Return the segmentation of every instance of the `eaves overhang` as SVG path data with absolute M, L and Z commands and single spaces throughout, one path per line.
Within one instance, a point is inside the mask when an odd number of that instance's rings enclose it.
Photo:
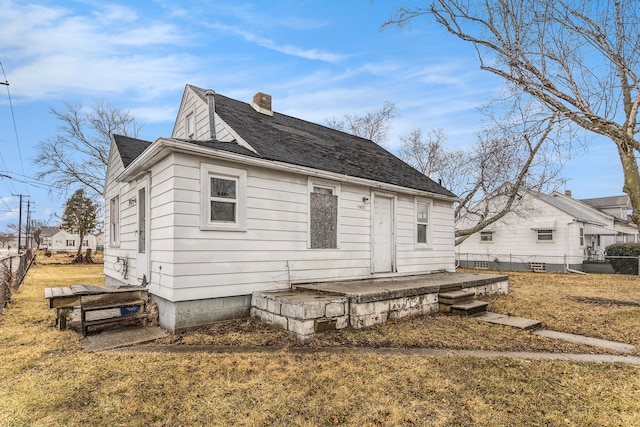
M 168 138 L 159 138 L 138 156 L 115 180 L 122 182 L 129 182 L 148 172 L 151 167 L 167 156 L 173 153 L 181 153 L 194 155 L 209 159 L 223 160 L 258 167 L 316 177 L 325 179 L 358 184 L 379 190 L 395 192 L 450 202 L 458 202 L 459 198 L 368 179 L 362 178 L 276 161 L 263 159 L 258 157 L 252 157 L 223 150 L 200 146 L 195 144 Z

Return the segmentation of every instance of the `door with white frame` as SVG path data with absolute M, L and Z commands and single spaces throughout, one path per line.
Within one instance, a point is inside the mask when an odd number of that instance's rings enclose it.
M 372 234 L 371 238 L 372 244 L 372 273 L 388 273 L 394 271 L 395 258 L 394 231 L 394 198 L 392 197 L 377 194 L 372 197 L 373 201 L 372 218 Z
M 136 231 L 137 239 L 137 251 L 136 274 L 137 279 L 142 282 L 149 282 L 149 244 L 149 217 L 148 213 L 149 209 L 148 179 L 145 179 L 138 183 L 136 190 L 137 208 L 137 227 Z

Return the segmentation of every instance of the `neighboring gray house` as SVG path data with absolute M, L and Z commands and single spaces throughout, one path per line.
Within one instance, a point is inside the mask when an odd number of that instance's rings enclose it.
M 610 201 L 620 202 L 624 197 L 581 200 L 572 198 L 569 190 L 564 194 L 556 193 L 548 194 L 522 189 L 518 195 L 517 208 L 483 230 L 471 236 L 456 248 L 459 265 L 464 267 L 521 270 L 548 271 L 583 270 L 583 262 L 603 260 L 606 246 L 618 242 L 638 242 L 638 228 L 627 219 L 627 211 L 621 212 L 619 204 L 611 205 Z M 474 223 L 469 217 L 462 217 L 456 223 L 456 228 L 463 229 Z M 603 209 L 607 204 L 611 209 Z M 619 216 L 613 216 L 614 210 Z
M 369 140 L 275 112 L 269 95 L 258 93 L 249 104 L 192 86 L 186 86 L 171 137 L 151 142 L 113 135 L 106 182 L 105 276 L 108 285 L 146 285 L 159 307 L 160 324 L 171 332 L 230 318 L 248 316 L 252 292 L 290 288 L 291 284 L 382 277 L 406 276 L 455 269 L 453 204 L 456 199 L 453 194 Z

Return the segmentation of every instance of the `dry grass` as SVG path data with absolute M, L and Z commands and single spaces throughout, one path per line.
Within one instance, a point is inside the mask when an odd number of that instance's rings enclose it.
M 113 426 L 262 425 L 453 426 L 556 425 L 631 426 L 640 425 L 640 368 L 634 366 L 529 360 L 417 357 L 397 355 L 309 353 L 271 352 L 245 352 L 225 354 L 198 352 L 170 353 L 83 353 L 74 331 L 59 332 L 53 328 L 53 313 L 47 310 L 42 288 L 80 283 L 101 284 L 100 266 L 45 266 L 38 263 L 0 320 L 0 426 Z M 421 319 L 412 319 L 365 331 L 330 334 L 309 345 L 393 345 L 431 343 L 435 346 L 465 348 L 453 338 L 438 345 L 439 338 L 427 338 L 434 332 L 441 335 L 448 325 L 462 330 L 452 333 L 458 339 L 473 339 L 478 345 L 510 348 L 510 344 L 490 344 L 515 337 L 497 327 L 476 328 L 474 320 L 434 316 Z M 580 280 L 571 284 L 579 295 L 571 293 L 543 309 L 536 309 L 534 286 L 548 286 L 535 280 L 563 281 L 564 276 L 513 276 L 513 295 L 490 300 L 494 310 L 503 306 L 518 315 L 547 316 L 543 321 L 560 327 L 572 319 L 553 313 L 552 306 L 563 307 L 567 304 L 589 304 L 573 297 L 604 298 L 589 278 L 583 290 Z M 249 320 L 225 323 L 225 328 L 201 330 L 174 338 L 182 345 L 205 342 L 247 344 L 292 344 L 288 335 Z M 632 319 L 637 314 L 635 306 L 606 306 L 612 336 L 619 333 L 617 309 L 630 310 Z M 610 277 L 617 287 L 629 289 L 605 298 L 629 301 L 634 299 L 632 283 Z M 525 348 L 539 348 L 538 341 L 511 344 Z M 637 321 L 629 333 L 637 335 L 640 328 Z M 580 313 L 586 323 L 594 321 L 589 314 Z M 573 281 L 579 276 L 565 276 Z

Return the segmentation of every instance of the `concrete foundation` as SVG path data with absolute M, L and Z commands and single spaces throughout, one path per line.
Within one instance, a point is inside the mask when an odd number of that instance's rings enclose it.
M 348 298 L 340 296 L 301 291 L 286 291 L 254 292 L 252 299 L 251 316 L 258 318 L 267 323 L 276 325 L 296 335 L 301 341 L 305 341 L 317 333 L 340 329 L 347 327 L 349 323 L 349 302 Z
M 172 333 L 179 332 L 207 325 L 218 321 L 238 318 L 249 317 L 250 313 L 251 299 L 251 295 L 247 295 L 197 300 L 172 302 L 152 294 L 153 301 L 157 303 L 159 314 L 159 323 L 162 328 Z
M 446 291 L 464 290 L 467 295 L 478 296 L 508 293 L 508 277 L 501 275 L 441 273 L 431 275 L 380 280 L 369 280 L 315 284 L 297 285 L 294 290 L 257 292 L 253 294 L 251 315 L 267 323 L 275 325 L 295 334 L 300 340 L 307 340 L 317 333 L 339 329 L 350 326 L 356 330 L 387 322 L 392 319 L 436 313 L 440 310 L 439 293 Z

